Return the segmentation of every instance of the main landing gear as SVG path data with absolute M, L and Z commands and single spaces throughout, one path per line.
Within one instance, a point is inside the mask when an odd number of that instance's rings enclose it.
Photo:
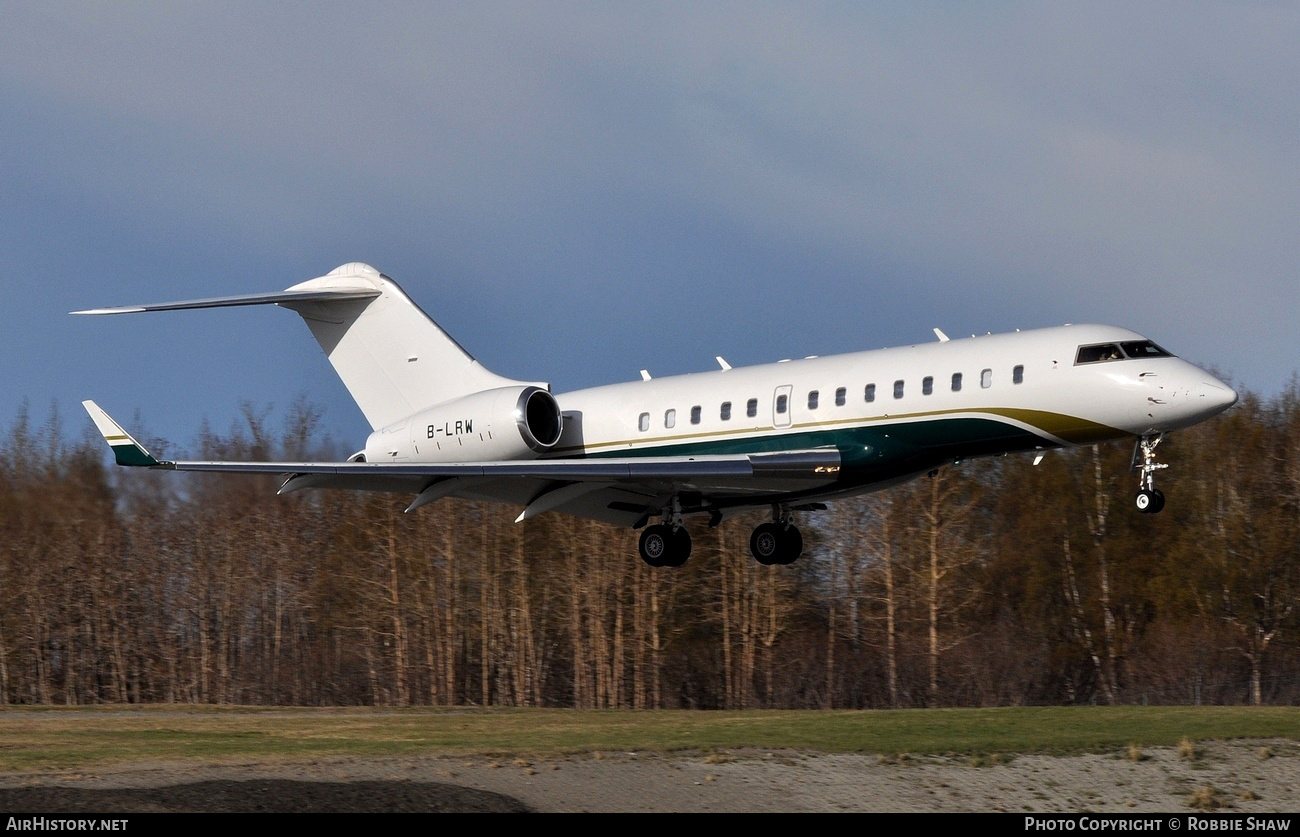
M 679 502 L 675 497 L 671 507 L 663 511 L 664 522 L 648 526 L 643 530 L 639 540 L 639 554 L 650 567 L 679 567 L 685 564 L 692 551 L 692 540 L 682 521 L 682 514 Z M 773 521 L 761 524 L 754 529 L 750 539 L 751 553 L 758 562 L 765 565 L 787 565 L 793 563 L 802 553 L 803 539 L 799 529 L 791 522 L 790 509 L 778 505 L 773 507 Z M 718 513 L 711 524 L 715 526 L 722 516 Z
M 679 526 L 675 528 L 669 524 L 655 524 L 645 528 L 640 538 L 639 547 L 641 558 L 652 567 L 681 567 L 691 555 L 692 542 L 689 534 L 684 527 Z
M 754 558 L 760 563 L 766 565 L 787 565 L 793 563 L 801 554 L 803 547 L 803 540 L 800 531 L 792 524 L 788 509 L 780 506 L 773 506 L 774 521 L 761 524 L 754 529 L 750 539 L 750 548 Z
M 646 527 L 642 533 L 639 542 L 640 557 L 651 567 L 681 567 L 686 561 L 692 552 L 692 541 L 683 523 L 680 501 L 674 497 L 669 508 L 665 509 L 663 513 L 664 522 Z
M 1163 437 L 1159 433 L 1140 437 L 1135 447 L 1132 462 L 1132 470 L 1140 472 L 1139 490 L 1135 498 L 1135 505 L 1140 513 L 1158 513 L 1165 507 L 1165 495 L 1155 487 L 1154 475 L 1155 471 L 1169 467 L 1167 463 L 1156 463 L 1155 450 Z
M 750 548 L 754 558 L 760 563 L 766 565 L 787 565 L 792 563 L 802 554 L 803 540 L 798 528 L 791 525 L 783 526 L 779 523 L 769 522 L 761 524 L 753 530 L 750 540 Z

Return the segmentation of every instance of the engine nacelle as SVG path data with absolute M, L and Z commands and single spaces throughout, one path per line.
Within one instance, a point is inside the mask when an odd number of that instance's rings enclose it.
M 483 391 L 448 401 L 415 414 L 409 418 L 371 434 L 364 451 L 366 462 L 457 462 L 535 458 L 555 446 L 562 433 L 562 418 L 558 404 L 550 392 L 535 386 L 516 386 Z

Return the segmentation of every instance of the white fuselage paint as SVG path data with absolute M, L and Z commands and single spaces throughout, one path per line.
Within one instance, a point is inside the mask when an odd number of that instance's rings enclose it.
M 987 415 L 990 409 L 1034 410 L 1078 418 L 1119 431 L 1115 436 L 1136 435 L 1179 429 L 1218 412 L 1235 401 L 1233 389 L 1203 370 L 1174 356 L 1075 365 L 1079 345 L 1146 339 L 1129 330 L 1107 326 L 1079 325 L 987 336 L 700 373 L 599 387 L 556 396 L 565 413 L 580 416 L 581 439 L 566 432 L 559 445 L 563 452 L 626 452 L 637 448 L 723 440 L 753 435 L 778 436 L 849 426 L 912 421 L 942 413 L 948 416 Z M 790 386 L 788 428 L 774 412 L 777 391 Z M 1047 443 L 1066 443 L 1047 428 L 1034 427 Z M 758 416 L 744 416 L 748 399 L 758 399 Z M 719 418 L 723 402 L 732 403 L 731 420 Z M 675 409 L 675 428 L 665 428 L 665 412 Z M 641 432 L 636 420 L 648 411 L 649 429 Z M 952 391 L 952 374 L 961 373 L 961 390 Z M 701 407 L 700 424 L 691 424 L 691 409 Z M 836 405 L 836 391 L 845 388 L 845 404 Z M 1013 369 L 1023 367 L 1021 383 L 1013 383 Z M 874 401 L 867 402 L 864 390 L 874 383 Z M 816 408 L 810 407 L 809 393 L 818 392 Z M 932 378 L 930 395 L 923 392 L 923 381 Z M 902 381 L 902 397 L 895 397 L 895 383 Z
M 677 451 L 707 453 L 723 446 L 808 447 L 811 437 L 829 445 L 848 438 L 842 431 L 881 430 L 896 425 L 967 418 L 985 419 L 1032 433 L 1046 447 L 1158 433 L 1185 427 L 1220 412 L 1237 399 L 1231 387 L 1200 368 L 1171 356 L 1075 364 L 1080 345 L 1146 340 L 1128 329 L 1098 325 L 1072 325 L 628 382 L 557 394 L 564 417 L 564 435 L 546 458 Z M 439 461 L 438 451 L 394 448 L 391 432 L 379 431 L 372 438 L 378 444 L 368 450 L 374 460 Z M 777 413 L 777 399 L 787 393 L 786 414 Z M 756 400 L 756 416 L 746 415 L 749 400 Z M 961 390 L 953 391 L 953 374 L 961 374 Z M 866 400 L 866 386 L 874 384 L 874 400 Z M 722 404 L 730 403 L 730 418 L 722 418 Z M 483 416 L 476 426 L 489 427 L 489 417 Z M 844 404 L 837 404 L 837 391 L 843 388 Z M 1016 367 L 1022 368 L 1019 384 L 1013 380 Z M 924 391 L 925 378 L 932 378 L 929 394 Z M 898 381 L 902 381 L 902 396 L 894 396 Z M 810 406 L 811 392 L 817 392 L 816 407 Z
M 1076 364 L 1079 346 L 1147 340 L 1128 329 L 1099 325 L 1074 325 L 620 383 L 556 395 L 565 423 L 558 444 L 542 458 L 658 456 L 693 456 L 835 448 L 843 465 L 833 482 L 814 488 L 759 481 L 711 493 L 707 505 L 720 511 L 778 502 L 808 503 L 887 488 L 939 466 L 971 457 L 1153 435 L 1189 426 L 1227 409 L 1238 397 L 1231 387 L 1202 369 L 1171 355 Z M 612 486 L 574 497 L 561 510 L 617 525 L 635 525 L 643 520 L 636 507 L 667 503 L 677 490 L 666 486 L 649 498 L 642 492 L 628 494 Z M 428 429 L 420 426 L 409 449 L 391 443 L 406 432 L 375 432 L 366 452 L 371 461 L 419 461 L 423 456 L 464 458 L 474 446 L 458 440 L 437 450 L 415 445 Z M 548 487 L 543 483 L 493 481 L 459 490 L 458 494 L 528 506 Z M 473 415 L 475 433 L 515 433 L 514 427 Z M 787 396 L 787 414 L 776 413 L 776 400 Z M 961 390 L 952 390 L 953 373 L 961 373 Z M 756 416 L 747 416 L 748 400 L 757 400 Z M 866 386 L 875 384 L 874 400 L 866 401 Z M 809 407 L 809 393 L 817 391 L 817 407 Z M 729 401 L 731 418 L 723 419 L 721 408 Z M 844 388 L 844 404 L 835 403 L 838 389 Z M 699 422 L 691 422 L 694 408 L 699 407 Z M 673 427 L 665 419 L 674 410 Z M 899 380 L 903 395 L 894 397 Z

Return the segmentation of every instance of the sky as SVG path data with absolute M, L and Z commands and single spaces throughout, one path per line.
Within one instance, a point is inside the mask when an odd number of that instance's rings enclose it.
M 1127 326 L 1252 391 L 1273 395 L 1300 369 L 1296 317 L 1300 304 L 1300 6 L 1277 3 L 695 3 L 207 3 L 5 3 L 0 39 L 1 428 L 26 404 L 37 421 L 56 409 L 73 435 L 90 428 L 78 402 L 90 397 L 141 435 L 187 448 L 203 425 L 228 433 L 248 407 L 275 422 L 300 397 L 324 410 L 319 430 L 347 451 L 361 447 L 369 429 L 298 317 L 271 307 L 92 318 L 67 316 L 72 309 L 279 290 L 357 260 L 384 271 L 489 369 L 516 379 L 549 381 L 556 391 L 716 367 L 715 354 L 735 365 L 930 341 L 935 326 L 954 336 L 1088 321 Z

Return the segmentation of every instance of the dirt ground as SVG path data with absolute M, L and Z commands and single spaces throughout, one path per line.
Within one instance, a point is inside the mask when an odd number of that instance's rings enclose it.
M 1249 812 L 1288 812 L 1300 809 L 1300 744 L 1281 740 L 1199 744 L 1194 756 L 1174 748 L 1152 748 L 1143 752 L 1072 756 L 1023 755 L 1007 758 L 912 756 L 900 759 L 872 755 L 753 751 L 701 754 L 603 753 L 555 760 L 422 757 L 337 759 L 283 763 L 152 763 L 91 770 L 0 774 L 0 813 L 40 813 L 189 811 L 194 812 L 443 812 L 448 811 L 531 812 L 839 812 L 1189 812 L 1197 808 Z

